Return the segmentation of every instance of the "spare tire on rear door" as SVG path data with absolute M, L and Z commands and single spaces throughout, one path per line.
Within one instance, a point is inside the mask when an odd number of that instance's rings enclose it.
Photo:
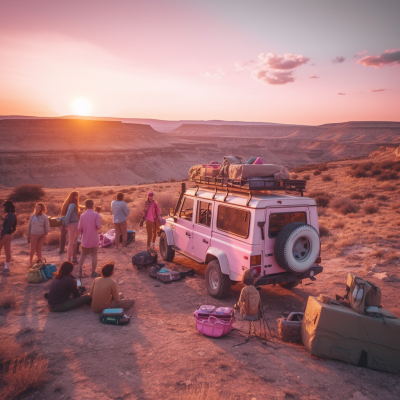
M 318 232 L 310 225 L 300 222 L 294 222 L 286 225 L 277 236 L 275 244 L 274 254 L 279 266 L 287 271 L 298 273 L 305 271 L 313 265 L 319 255 L 320 247 L 320 241 Z

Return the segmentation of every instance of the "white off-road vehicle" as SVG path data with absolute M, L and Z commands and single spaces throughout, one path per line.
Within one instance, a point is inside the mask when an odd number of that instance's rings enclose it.
M 255 277 L 254 286 L 278 284 L 285 288 L 293 288 L 306 278 L 315 280 L 314 276 L 322 272 L 322 266 L 318 265 L 321 261 L 317 206 L 313 199 L 302 196 L 302 187 L 293 187 L 289 179 L 283 187 L 274 189 L 301 190 L 301 197 L 284 194 L 272 194 L 264 188 L 226 187 L 226 185 L 200 181 L 195 188 L 186 189 L 184 183 L 175 210 L 171 209 L 165 225 L 161 226 L 160 243 L 160 254 L 165 261 L 172 261 L 177 252 L 201 264 L 207 264 L 205 280 L 207 289 L 210 295 L 216 298 L 221 298 L 227 295 L 231 286 L 241 280 L 245 269 L 251 269 Z

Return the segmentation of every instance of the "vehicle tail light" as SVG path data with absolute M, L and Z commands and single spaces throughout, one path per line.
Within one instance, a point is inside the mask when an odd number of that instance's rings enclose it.
M 322 260 L 321 261 L 321 257 L 318 257 L 315 262 L 315 264 L 320 264 Z
M 261 274 L 261 266 L 255 266 L 257 267 L 253 267 L 252 266 L 251 271 L 254 275 L 258 275 Z
M 261 255 L 254 255 L 250 257 L 250 264 L 251 268 L 253 266 L 260 265 L 261 263 Z

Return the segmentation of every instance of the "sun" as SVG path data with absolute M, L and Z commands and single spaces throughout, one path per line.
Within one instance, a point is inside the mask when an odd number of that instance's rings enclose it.
M 89 116 L 92 111 L 92 105 L 90 101 L 86 98 L 76 98 L 71 105 L 72 110 L 74 115 Z

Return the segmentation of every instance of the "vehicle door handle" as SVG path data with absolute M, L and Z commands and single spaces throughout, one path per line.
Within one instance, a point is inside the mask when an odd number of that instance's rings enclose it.
M 203 239 L 203 242 L 207 244 L 210 243 L 205 239 Z

